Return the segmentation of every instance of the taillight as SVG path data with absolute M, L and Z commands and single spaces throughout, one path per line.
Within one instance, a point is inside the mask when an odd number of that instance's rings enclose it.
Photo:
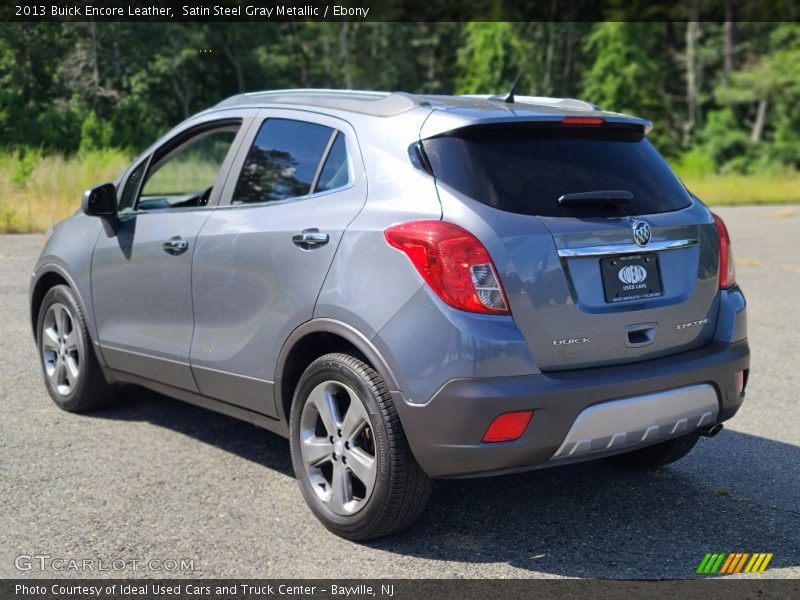
M 727 228 L 719 215 L 712 213 L 717 228 L 719 240 L 719 282 L 720 288 L 729 288 L 735 284 L 735 271 L 730 239 Z
M 527 410 L 525 411 L 519 411 L 502 414 L 494 419 L 487 429 L 482 440 L 485 443 L 491 443 L 513 441 L 520 438 L 524 433 L 531 419 L 533 411 Z
M 746 376 L 746 370 L 741 370 L 736 372 L 736 385 L 737 393 L 740 397 L 745 389 L 746 381 L 747 377 Z
M 507 301 L 492 261 L 486 249 L 474 235 L 457 225 L 441 221 L 412 221 L 387 228 L 385 238 L 390 245 L 404 252 L 423 278 L 438 296 L 449 305 L 465 311 L 509 315 Z

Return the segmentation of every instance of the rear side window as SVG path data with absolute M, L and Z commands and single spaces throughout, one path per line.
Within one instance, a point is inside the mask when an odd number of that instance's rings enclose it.
M 261 203 L 301 197 L 311 193 L 323 160 L 331 147 L 334 136 L 339 135 L 336 130 L 318 124 L 294 120 L 269 118 L 263 123 L 245 160 L 235 189 L 232 202 L 236 204 Z M 335 170 L 329 177 L 329 184 L 335 176 Z M 329 160 L 334 158 L 328 153 Z
M 314 191 L 327 191 L 346 186 L 349 182 L 349 168 L 347 154 L 346 140 L 342 133 L 337 133 L 334 143 L 331 148 L 321 172 L 316 187 Z
M 687 207 L 691 202 L 689 194 L 642 132 L 613 129 L 528 127 L 516 126 L 475 126 L 423 141 L 435 178 L 476 200 L 504 211 L 537 216 L 601 217 L 669 212 Z M 557 199 L 565 194 L 623 189 L 634 197 L 624 206 L 560 206 Z

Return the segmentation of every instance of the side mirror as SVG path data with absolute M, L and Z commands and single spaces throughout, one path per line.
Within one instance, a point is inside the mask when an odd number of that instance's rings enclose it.
M 84 193 L 82 203 L 82 209 L 85 214 L 90 216 L 107 217 L 115 216 L 117 212 L 117 197 L 115 185 L 107 183 L 95 187 L 88 190 Z

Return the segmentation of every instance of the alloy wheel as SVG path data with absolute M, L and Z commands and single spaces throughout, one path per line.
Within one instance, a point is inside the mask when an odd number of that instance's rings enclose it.
M 44 320 L 41 333 L 42 343 L 42 357 L 45 373 L 54 390 L 61 396 L 69 396 L 75 388 L 80 374 L 82 360 L 77 332 L 72 314 L 64 304 L 55 303 L 47 309 Z
M 338 381 L 330 380 L 321 383 L 312 390 L 303 408 L 300 421 L 300 452 L 306 476 L 319 500 L 335 513 L 344 516 L 355 514 L 367 504 L 374 488 L 377 477 L 377 463 L 374 438 L 367 410 L 355 391 Z

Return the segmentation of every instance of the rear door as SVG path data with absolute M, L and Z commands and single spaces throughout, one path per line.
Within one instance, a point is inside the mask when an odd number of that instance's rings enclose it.
M 366 182 L 354 131 L 346 122 L 318 114 L 299 111 L 272 109 L 261 111 L 251 139 L 245 143 L 224 191 L 222 205 L 215 210 L 200 232 L 193 268 L 195 329 L 191 352 L 192 371 L 202 393 L 267 415 L 276 415 L 272 386 L 278 354 L 289 333 L 312 316 L 316 300 L 345 228 L 361 209 L 366 197 Z
M 507 294 L 513 318 L 527 340 L 537 364 L 543 370 L 573 369 L 641 360 L 686 350 L 707 343 L 713 334 L 718 294 L 718 257 L 716 229 L 706 208 L 694 201 L 648 141 L 641 126 L 607 123 L 601 126 L 564 126 L 559 123 L 501 125 L 472 127 L 423 142 L 437 179 L 445 218 L 462 224 L 478 235 L 492 254 Z M 572 193 L 573 202 L 558 200 Z

